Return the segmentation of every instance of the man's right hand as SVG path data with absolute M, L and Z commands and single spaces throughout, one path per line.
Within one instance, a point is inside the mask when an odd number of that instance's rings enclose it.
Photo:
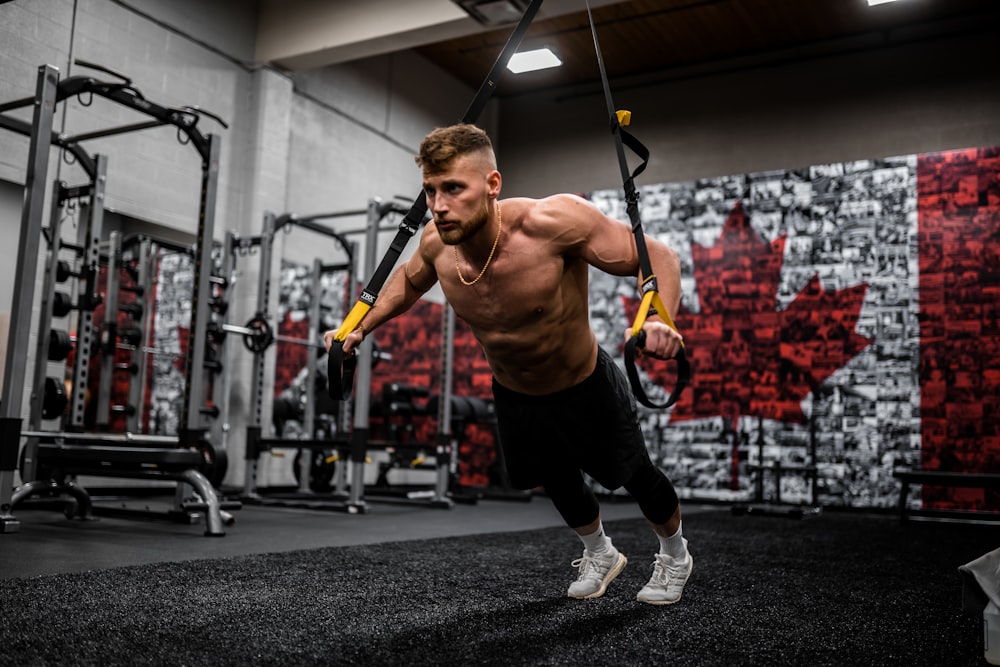
M 343 352 L 345 357 L 350 356 L 357 347 L 364 340 L 364 329 L 358 328 L 348 334 L 342 345 Z M 335 340 L 336 330 L 328 330 L 323 336 L 325 345 L 328 352 Z

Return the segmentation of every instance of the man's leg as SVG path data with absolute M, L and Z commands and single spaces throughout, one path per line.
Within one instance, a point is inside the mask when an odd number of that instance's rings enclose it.
M 576 598 L 596 598 L 604 594 L 608 585 L 625 567 L 628 559 L 614 547 L 610 538 L 604 532 L 600 517 L 600 509 L 596 498 L 578 470 L 567 470 L 559 473 L 548 475 L 543 487 L 567 525 L 575 531 L 584 546 L 583 555 L 571 563 L 580 571 L 577 580 L 570 585 L 566 595 Z
M 625 485 L 625 489 L 635 498 L 657 537 L 660 545 L 659 552 L 654 556 L 653 573 L 649 581 L 636 596 L 639 601 L 657 605 L 672 604 L 680 600 L 684 588 L 693 568 L 693 559 L 687 549 L 687 540 L 683 538 L 680 503 L 674 488 L 663 473 L 648 460 Z

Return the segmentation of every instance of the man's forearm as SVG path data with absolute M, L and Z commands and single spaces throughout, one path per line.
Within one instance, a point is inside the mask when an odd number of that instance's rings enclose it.
M 366 334 L 369 334 L 380 325 L 408 311 L 425 292 L 415 288 L 406 276 L 405 267 L 399 267 L 391 277 L 372 307 L 361 321 Z
M 677 253 L 669 246 L 647 236 L 647 249 L 649 253 L 651 266 L 657 281 L 657 290 L 661 299 L 668 310 L 671 318 L 675 317 L 679 308 L 681 297 L 680 262 Z M 642 278 L 641 275 L 639 287 L 641 292 Z

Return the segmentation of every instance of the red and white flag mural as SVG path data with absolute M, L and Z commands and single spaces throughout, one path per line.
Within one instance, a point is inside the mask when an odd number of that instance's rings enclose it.
M 644 229 L 676 247 L 684 263 L 684 299 L 677 323 L 687 338 L 694 376 L 688 390 L 668 416 L 649 414 L 647 426 L 655 453 L 676 482 L 695 497 L 747 498 L 753 493 L 747 463 L 817 465 L 817 501 L 825 505 L 889 506 L 899 498 L 891 470 L 906 466 L 974 472 L 1000 471 L 1000 330 L 997 319 L 1000 278 L 1000 149 L 970 150 L 827 165 L 642 188 Z M 939 508 L 1000 509 L 998 499 L 980 489 L 926 489 L 923 504 Z M 611 284 L 594 273 L 597 319 L 612 319 L 621 299 L 630 318 L 637 305 L 632 285 Z M 652 390 L 673 385 L 669 365 L 652 363 L 644 367 Z M 625 220 L 620 194 L 602 191 L 591 198 L 610 214 Z M 807 492 L 803 476 L 785 475 L 783 497 Z M 618 331 L 609 331 L 602 344 L 616 346 Z

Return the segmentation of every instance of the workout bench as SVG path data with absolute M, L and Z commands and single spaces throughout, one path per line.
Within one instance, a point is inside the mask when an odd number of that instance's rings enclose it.
M 1000 489 L 1000 474 L 951 472 L 935 470 L 895 470 L 892 475 L 901 481 L 899 501 L 899 519 L 904 522 L 912 516 L 918 516 L 930 519 L 966 521 L 1000 521 L 1000 513 L 971 510 L 923 509 L 907 509 L 907 502 L 911 485 L 915 484 L 933 486 L 993 489 Z
M 224 536 L 227 517 L 211 483 L 199 469 L 203 465 L 202 453 L 196 450 L 183 448 L 110 446 L 89 444 L 71 444 L 56 442 L 39 442 L 37 452 L 38 466 L 52 470 L 56 478 L 78 474 L 110 477 L 155 478 L 185 482 L 194 488 L 203 499 L 198 509 L 205 512 L 206 536 Z M 35 493 L 63 492 L 73 496 L 79 504 L 79 514 L 83 518 L 88 515 L 92 507 L 88 494 L 79 487 L 55 482 L 51 480 L 37 480 L 23 485 L 14 495 L 13 505 Z

